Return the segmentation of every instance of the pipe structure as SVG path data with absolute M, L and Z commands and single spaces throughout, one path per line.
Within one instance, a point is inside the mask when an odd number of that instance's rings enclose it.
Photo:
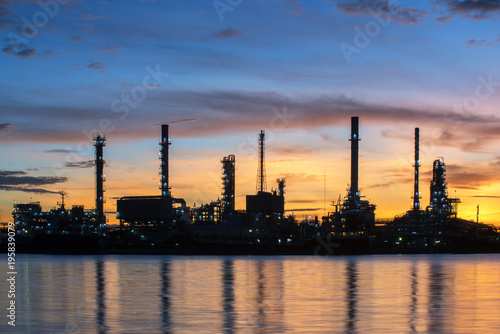
M 259 143 L 259 158 L 258 167 L 257 188 L 257 192 L 263 192 L 267 190 L 266 179 L 266 175 L 264 163 L 265 149 L 265 134 L 264 129 L 260 131 L 258 145 Z
M 449 204 L 447 189 L 446 178 L 446 169 L 444 161 L 440 159 L 436 159 L 433 164 L 433 178 L 430 184 L 430 208 L 432 208 L 432 213 L 437 214 L 445 214 L 447 215 L 451 213 L 452 208 Z
M 160 155 L 161 165 L 160 169 L 161 179 L 160 185 L 161 193 L 162 197 L 165 198 L 171 195 L 170 193 L 169 176 L 169 144 L 170 146 L 169 137 L 169 128 L 168 124 L 163 124 L 161 127 Z
M 103 148 L 105 145 L 106 138 L 100 135 L 101 134 L 96 134 L 93 139 L 94 139 L 95 153 L 95 167 L 96 189 L 96 226 L 101 229 L 106 222 L 104 214 L 104 185 L 105 177 L 103 173 L 104 164 L 105 162 L 103 158 Z
M 420 203 L 419 182 L 419 169 L 420 165 L 419 156 L 419 141 L 420 135 L 419 128 L 415 128 L 415 148 L 414 169 L 415 167 L 414 174 L 414 182 L 413 205 L 413 210 L 415 211 L 419 211 L 420 209 Z
M 351 141 L 351 171 L 350 198 L 352 200 L 359 200 L 358 176 L 359 154 L 359 140 L 360 142 L 359 133 L 359 117 L 353 116 L 351 119 L 351 136 L 349 140 Z
M 235 155 L 230 155 L 225 157 L 221 160 L 222 166 L 222 179 L 223 183 L 222 192 L 222 203 L 223 213 L 227 213 L 234 212 L 235 208 Z
M 277 178 L 278 188 L 278 192 L 279 196 L 284 197 L 285 191 L 286 182 L 285 178 L 281 177 L 279 178 Z

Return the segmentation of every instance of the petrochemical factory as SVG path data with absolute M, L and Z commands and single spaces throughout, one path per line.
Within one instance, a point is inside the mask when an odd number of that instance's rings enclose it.
M 81 206 L 65 207 L 64 200 L 66 193 L 62 192 L 59 208 L 43 212 L 40 202 L 14 203 L 13 217 L 21 251 L 38 253 L 120 253 L 161 254 L 343 254 L 451 252 L 500 252 L 499 230 L 494 226 L 457 218 L 457 209 L 460 199 L 449 197 L 446 178 L 446 166 L 442 157 L 433 162 L 430 186 L 430 203 L 425 209 L 421 209 L 420 174 L 420 129 L 415 127 L 413 200 L 411 209 L 393 220 L 383 221 L 375 219 L 376 205 L 364 199 L 359 190 L 359 117 L 352 117 L 350 141 L 351 148 L 349 188 L 345 197 L 333 203 L 334 210 L 323 217 L 298 222 L 293 215 L 286 215 L 285 205 L 286 179 L 276 175 L 276 187 L 268 191 L 265 164 L 265 131 L 258 133 L 258 155 L 256 193 L 246 196 L 246 210 L 235 210 L 237 156 L 230 154 L 221 158 L 221 196 L 198 206 L 188 207 L 184 199 L 173 196 L 169 178 L 169 124 L 161 125 L 159 181 L 159 192 L 150 196 L 128 196 L 119 198 L 116 203 L 116 216 L 120 226 L 108 226 L 104 206 L 105 200 L 104 149 L 107 139 L 99 133 L 94 137 L 95 157 L 95 209 L 88 210 Z

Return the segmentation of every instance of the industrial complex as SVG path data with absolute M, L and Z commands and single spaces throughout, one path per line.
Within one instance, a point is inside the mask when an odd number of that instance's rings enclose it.
M 13 217 L 19 242 L 19 251 L 34 252 L 156 253 L 167 254 L 317 254 L 415 253 L 446 252 L 500 251 L 499 230 L 493 226 L 457 218 L 457 206 L 461 200 L 448 196 L 444 158 L 435 159 L 432 167 L 433 177 L 430 183 L 430 203 L 425 209 L 421 208 L 419 147 L 420 143 L 420 130 L 415 128 L 414 186 L 412 207 L 401 216 L 389 221 L 375 220 L 376 205 L 364 199 L 359 191 L 359 117 L 351 117 L 351 160 L 349 188 L 344 198 L 334 203 L 335 210 L 322 217 L 298 222 L 293 215 L 285 215 L 285 201 L 286 179 L 276 175 L 276 187 L 268 191 L 265 164 L 265 131 L 258 134 L 258 155 L 256 192 L 246 196 L 246 210 L 235 210 L 237 157 L 231 154 L 221 158 L 221 196 L 201 205 L 188 207 L 185 200 L 173 196 L 169 178 L 169 125 L 161 125 L 159 190 L 149 196 L 129 196 L 116 199 L 118 226 L 108 226 L 104 206 L 105 201 L 104 148 L 107 139 L 99 133 L 94 137 L 95 155 L 95 209 L 89 210 L 77 205 L 67 210 L 64 204 L 65 192 L 60 192 L 62 199 L 59 208 L 44 213 L 39 202 L 14 203 Z

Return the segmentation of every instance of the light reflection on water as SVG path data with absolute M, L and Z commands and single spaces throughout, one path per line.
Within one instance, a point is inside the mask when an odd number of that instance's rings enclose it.
M 18 255 L 17 296 L 17 333 L 386 333 L 500 333 L 500 254 L 485 255 L 360 256 L 338 257 L 249 257 L 113 256 L 72 256 Z M 0 325 L 0 332 L 13 332 L 4 320 Z M 0 285 L 1 295 L 6 295 L 7 285 L 3 280 Z M 0 298 L 0 307 L 5 310 L 7 298 Z

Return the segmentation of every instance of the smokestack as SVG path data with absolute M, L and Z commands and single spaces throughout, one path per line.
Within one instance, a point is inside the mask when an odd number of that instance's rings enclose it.
M 415 145 L 414 151 L 415 156 L 414 161 L 414 169 L 415 167 L 414 176 L 414 183 L 413 206 L 413 210 L 416 211 L 420 210 L 420 203 L 419 182 L 419 169 L 420 165 L 419 156 L 419 128 L 415 128 L 415 141 L 414 145 Z
M 163 124 L 161 127 L 161 140 L 160 144 L 161 176 L 160 188 L 162 193 L 163 198 L 170 196 L 169 173 L 169 135 L 168 131 L 169 127 L 168 124 Z
M 259 135 L 259 142 L 258 140 L 259 148 L 259 155 L 258 160 L 259 158 L 258 167 L 257 188 L 257 192 L 261 191 L 262 192 L 266 191 L 267 189 L 266 178 L 266 174 L 264 162 L 265 152 L 265 133 L 262 129 Z
M 359 152 L 359 117 L 353 116 L 351 119 L 351 138 L 349 139 L 351 142 L 351 181 L 350 194 L 353 199 L 359 199 L 358 178 L 358 174 Z
M 104 185 L 105 177 L 103 173 L 104 162 L 103 155 L 103 148 L 105 145 L 106 138 L 99 134 L 94 135 L 95 157 L 95 166 L 96 188 L 96 224 L 99 229 L 102 225 L 106 223 L 103 206 L 104 202 Z

